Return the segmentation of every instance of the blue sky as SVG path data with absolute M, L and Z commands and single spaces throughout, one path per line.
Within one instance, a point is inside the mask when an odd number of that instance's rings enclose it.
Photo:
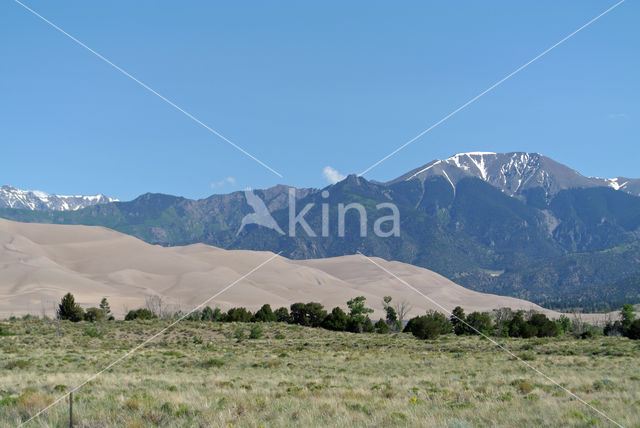
M 0 94 L 1 184 L 62 194 L 106 194 L 126 200 L 146 192 L 161 192 L 195 198 L 251 187 L 260 188 L 280 183 L 314 187 L 326 185 L 322 170 L 328 165 L 344 174 L 358 173 L 483 90 L 615 3 L 602 1 L 403 2 L 401 7 L 395 2 L 221 2 L 113 1 L 105 2 L 29 0 L 25 3 L 284 175 L 278 178 L 11 1 L 0 2 Z M 484 97 L 367 174 L 367 178 L 387 181 L 431 160 L 466 151 L 539 151 L 588 175 L 640 177 L 640 110 L 638 2 L 628 1 Z

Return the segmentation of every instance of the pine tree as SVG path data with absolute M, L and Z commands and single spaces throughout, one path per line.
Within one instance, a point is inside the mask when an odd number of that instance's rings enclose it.
M 74 322 L 82 321 L 84 318 L 84 312 L 80 306 L 75 303 L 75 298 L 71 293 L 67 293 L 62 299 L 57 312 L 58 318 L 62 320 L 68 320 Z

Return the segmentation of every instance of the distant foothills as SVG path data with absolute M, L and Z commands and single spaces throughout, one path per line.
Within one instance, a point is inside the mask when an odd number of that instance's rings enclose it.
M 357 252 L 412 264 L 433 270 L 470 289 L 525 299 L 550 308 L 563 310 L 604 311 L 618 308 L 624 303 L 640 303 L 640 179 L 586 177 L 568 167 L 538 153 L 504 153 L 472 152 L 430 162 L 386 183 L 371 181 L 353 175 L 324 189 L 295 189 L 297 213 L 308 204 L 314 204 L 304 218 L 314 231 L 322 227 L 322 203 L 330 207 L 329 219 L 336 219 L 338 203 L 359 202 L 367 209 L 369 231 L 376 219 L 387 214 L 376 209 L 377 203 L 392 202 L 400 209 L 401 231 L 399 237 L 360 236 L 360 217 L 353 210 L 346 215 L 346 237 L 338 237 L 336 222 L 329 222 L 329 236 L 310 237 L 301 229 L 293 237 L 258 225 L 248 225 L 239 233 L 243 217 L 254 211 L 247 203 L 244 191 L 197 200 L 161 194 L 144 194 L 132 201 L 122 202 L 100 195 L 92 197 L 74 197 L 74 205 L 48 202 L 70 200 L 63 197 L 18 190 L 8 186 L 0 188 L 0 217 L 23 222 L 99 225 L 132 235 L 153 244 L 168 246 L 204 243 L 228 249 L 270 250 L 295 259 L 341 256 Z M 254 191 L 264 202 L 278 225 L 289 225 L 289 186 L 279 186 Z

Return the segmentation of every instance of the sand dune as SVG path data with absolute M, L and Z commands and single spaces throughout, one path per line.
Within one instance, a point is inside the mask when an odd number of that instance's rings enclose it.
M 65 293 L 72 292 L 83 307 L 96 306 L 105 295 L 117 316 L 122 316 L 127 310 L 143 306 L 147 296 L 158 295 L 175 309 L 188 310 L 205 300 L 273 256 L 273 253 L 239 250 L 229 251 L 201 244 L 168 248 L 150 245 L 133 237 L 100 227 L 35 224 L 19 223 L 0 219 L 0 318 L 27 313 L 54 315 L 57 303 Z M 287 306 L 295 302 L 317 301 L 329 308 L 343 304 L 351 298 L 362 294 L 376 311 L 376 318 L 382 315 L 381 297 L 389 294 L 397 301 L 408 300 L 412 307 L 411 315 L 420 314 L 436 306 L 389 275 L 359 254 L 334 258 L 300 261 L 277 257 L 211 302 L 209 306 L 225 308 L 241 306 L 256 310 L 262 303 L 270 303 L 273 307 Z M 540 310 L 555 315 L 529 302 L 513 298 L 479 293 L 464 288 L 429 270 L 398 262 L 388 262 L 376 257 L 375 261 L 448 309 L 459 305 L 470 311 L 505 307 Z

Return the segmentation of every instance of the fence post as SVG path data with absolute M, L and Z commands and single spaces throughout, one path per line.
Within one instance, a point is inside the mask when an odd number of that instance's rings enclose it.
M 73 393 L 72 391 L 69 395 L 69 427 L 72 428 L 73 428 Z

